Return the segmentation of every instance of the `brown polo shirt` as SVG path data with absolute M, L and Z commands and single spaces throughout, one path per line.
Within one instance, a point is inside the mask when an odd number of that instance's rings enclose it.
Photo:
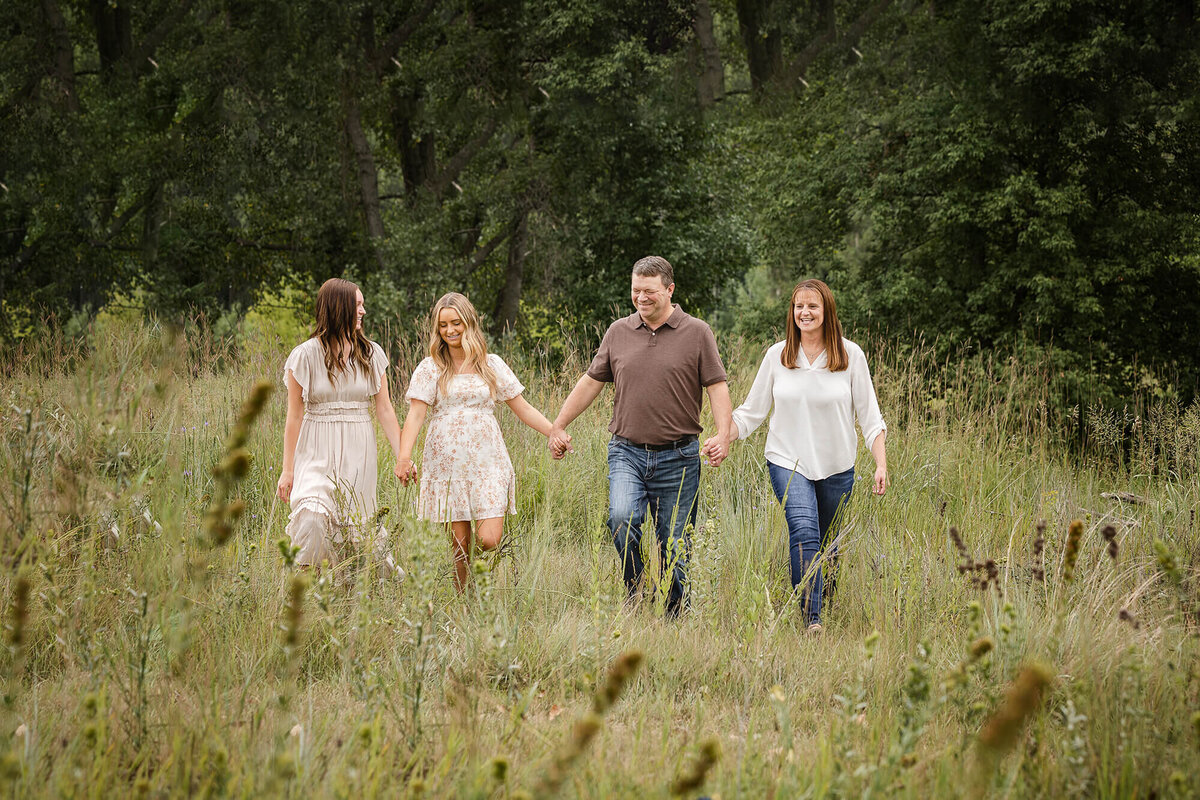
M 687 314 L 675 303 L 670 318 L 655 331 L 646 326 L 637 312 L 610 325 L 586 374 L 594 380 L 613 383 L 615 393 L 613 418 L 608 431 L 640 444 L 659 445 L 702 432 L 700 417 L 703 387 L 728 380 L 709 324 Z

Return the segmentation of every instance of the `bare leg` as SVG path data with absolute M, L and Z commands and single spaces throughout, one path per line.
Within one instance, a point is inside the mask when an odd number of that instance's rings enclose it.
M 456 590 L 461 594 L 464 588 L 467 579 L 471 544 L 471 525 L 469 521 L 450 522 L 451 533 L 452 553 L 454 561 Z
M 503 532 L 504 517 L 499 517 L 477 520 L 475 531 L 476 543 L 481 550 L 490 551 L 497 549 L 500 544 Z

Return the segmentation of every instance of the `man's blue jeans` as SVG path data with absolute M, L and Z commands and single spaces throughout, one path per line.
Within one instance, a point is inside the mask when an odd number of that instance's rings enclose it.
M 684 527 L 695 522 L 700 473 L 700 446 L 697 440 L 668 450 L 654 451 L 613 438 L 608 445 L 609 478 L 610 482 L 608 525 L 623 568 L 623 575 L 628 595 L 636 593 L 644 567 L 641 551 L 642 525 L 648 511 L 654 517 L 663 571 L 671 567 L 671 582 L 666 609 L 667 616 L 678 616 L 686 599 L 686 575 L 690 543 Z
M 820 622 L 823 586 L 823 574 L 820 562 L 813 568 L 814 561 L 835 537 L 844 515 L 844 510 L 853 488 L 854 468 L 821 480 L 811 481 L 799 473 L 767 462 L 774 493 L 783 505 L 788 534 L 791 582 L 794 589 L 804 584 L 802 601 L 807 624 Z M 832 561 L 836 556 L 836 544 L 825 553 L 825 560 Z

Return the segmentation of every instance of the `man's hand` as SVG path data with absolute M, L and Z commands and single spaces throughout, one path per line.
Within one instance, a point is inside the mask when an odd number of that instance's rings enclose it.
M 569 452 L 574 452 L 571 445 L 572 437 L 566 432 L 564 428 L 555 424 L 551 429 L 548 445 L 550 452 L 555 460 L 561 460 Z
M 705 458 L 709 466 L 717 467 L 722 463 L 729 454 L 729 443 L 723 437 L 718 434 L 706 440 L 701 449 L 701 453 Z

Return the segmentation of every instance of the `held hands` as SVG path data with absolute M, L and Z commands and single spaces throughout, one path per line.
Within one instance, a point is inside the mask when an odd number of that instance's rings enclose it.
M 561 460 L 569 452 L 573 453 L 573 448 L 571 445 L 572 438 L 561 426 L 553 426 L 548 437 L 548 447 L 552 455 L 555 460 Z
M 706 458 L 708 466 L 717 467 L 729 456 L 730 443 L 725 438 L 718 434 L 706 440 L 701 449 L 701 455 Z
M 403 485 L 407 487 L 410 482 L 415 482 L 418 478 L 417 470 L 411 458 L 399 458 L 394 469 L 394 473 Z
M 284 471 L 278 480 L 276 494 L 280 499 L 286 502 L 290 501 L 290 495 L 293 485 L 293 473 L 290 471 Z

